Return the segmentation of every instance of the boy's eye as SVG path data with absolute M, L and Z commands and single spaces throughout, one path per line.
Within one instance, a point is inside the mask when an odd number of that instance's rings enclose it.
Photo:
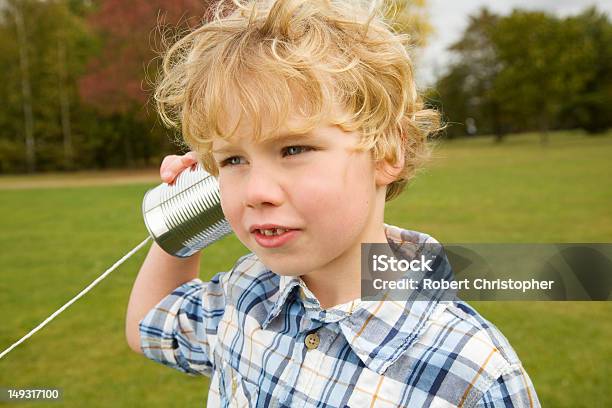
M 232 156 L 220 162 L 220 167 L 223 167 L 227 165 L 232 166 L 240 164 L 241 163 L 235 161 L 240 159 L 240 157 L 238 156 Z
M 288 156 L 293 156 L 305 151 L 314 150 L 314 148 L 309 146 L 301 146 L 298 145 L 294 146 L 289 146 L 285 147 L 281 150 L 283 157 Z M 243 164 L 239 161 L 243 158 L 240 156 L 232 156 L 220 162 L 220 167 L 229 166 L 233 166 Z
M 283 148 L 283 152 L 285 152 L 289 155 L 293 155 L 297 154 L 301 151 L 304 151 L 313 150 L 313 148 L 309 146 L 290 146 Z

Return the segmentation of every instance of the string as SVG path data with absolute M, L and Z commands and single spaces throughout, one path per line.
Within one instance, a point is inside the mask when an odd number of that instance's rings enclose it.
M 0 359 L 1 359 L 12 350 L 42 328 L 53 319 L 90 290 L 130 257 L 147 243 L 151 237 L 149 235 L 146 239 L 129 252 L 122 258 L 114 264 L 88 286 L 72 299 L 51 315 L 36 327 L 0 354 Z

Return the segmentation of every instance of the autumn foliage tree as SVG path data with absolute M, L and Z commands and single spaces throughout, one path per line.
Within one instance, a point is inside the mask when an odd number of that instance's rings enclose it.
M 164 146 L 168 139 L 156 124 L 154 108 L 149 104 L 151 93 L 151 80 L 155 77 L 158 66 L 157 54 L 160 50 L 161 38 L 165 27 L 172 27 L 176 30 L 187 29 L 200 23 L 203 15 L 208 6 L 207 2 L 192 0 L 136 0 L 128 2 L 117 0 L 101 0 L 97 9 L 87 19 L 98 34 L 103 47 L 98 55 L 89 62 L 87 74 L 81 78 L 79 84 L 80 94 L 84 102 L 95 108 L 96 112 L 114 123 L 113 133 L 117 136 L 112 142 L 119 146 L 125 160 L 123 164 L 134 166 L 136 157 L 142 157 L 145 165 L 154 154 L 164 150 Z

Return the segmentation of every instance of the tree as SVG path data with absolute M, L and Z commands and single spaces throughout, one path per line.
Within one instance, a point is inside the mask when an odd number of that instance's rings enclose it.
M 4 68 L 0 75 L 0 91 L 6 104 L 0 111 L 0 171 L 24 169 L 31 171 L 65 167 L 70 160 L 71 144 L 69 107 L 75 104 L 76 94 L 74 84 L 88 49 L 88 33 L 80 18 L 70 11 L 66 2 L 60 0 L 50 1 L 21 0 L 6 2 L 0 22 L 3 41 L 0 41 L 0 57 Z M 25 144 L 18 140 L 15 135 L 24 135 Z M 25 117 L 25 121 L 20 123 L 14 118 Z M 21 112 L 17 113 L 19 105 Z
M 462 120 L 468 116 L 476 119 L 480 131 L 493 132 L 499 141 L 508 131 L 540 130 L 542 143 L 547 142 L 548 129 L 582 127 L 592 132 L 600 131 L 609 127 L 612 121 L 612 52 L 609 46 L 612 39 L 612 32 L 608 18 L 591 7 L 580 15 L 563 19 L 540 11 L 515 10 L 508 16 L 494 16 L 484 9 L 477 15 L 472 17 L 463 37 L 450 48 L 458 58 L 437 83 L 444 110 L 451 120 Z
M 29 45 L 23 13 L 20 3 L 14 2 L 8 2 L 6 10 L 13 17 L 15 25 L 18 40 L 19 60 L 21 79 L 22 99 L 22 103 L 24 115 L 24 128 L 26 152 L 26 158 L 27 168 L 30 173 L 36 171 L 36 163 L 35 140 L 33 132 L 32 94 L 30 80 L 30 67 L 28 55 L 29 51 Z
M 186 29 L 200 23 L 208 4 L 198 0 L 138 0 L 127 3 L 119 0 L 101 0 L 97 10 L 89 16 L 89 22 L 95 29 L 102 40 L 103 46 L 98 55 L 90 61 L 87 74 L 81 78 L 79 84 L 80 94 L 84 101 L 95 109 L 100 115 L 113 122 L 127 133 L 121 134 L 122 152 L 129 167 L 133 165 L 136 157 L 143 156 L 146 164 L 153 151 L 163 149 L 164 133 L 155 128 L 156 118 L 154 110 L 146 108 L 151 95 L 151 87 L 146 84 L 156 76 L 157 66 L 156 44 L 160 43 L 164 27 L 171 26 L 177 30 Z M 151 128 L 144 134 L 136 134 L 132 132 L 141 129 Z
M 456 61 L 445 74 L 439 80 L 436 86 L 442 101 L 441 106 L 449 122 L 463 124 L 467 118 L 473 118 L 481 132 L 493 132 L 499 141 L 510 127 L 505 119 L 503 107 L 494 88 L 497 75 L 501 69 L 492 36 L 499 22 L 500 17 L 492 13 L 486 8 L 482 8 L 477 15 L 470 16 L 468 25 L 461 39 L 452 44 L 449 48 L 456 56 Z M 465 133 L 452 126 L 448 131 L 451 136 Z
M 546 143 L 548 131 L 553 125 L 562 108 L 565 96 L 578 92 L 589 70 L 577 49 L 571 49 L 567 46 L 582 48 L 586 46 L 581 38 L 574 32 L 564 28 L 558 18 L 543 12 L 514 10 L 512 14 L 502 19 L 492 37 L 502 67 L 495 81 L 496 90 L 503 103 L 512 113 L 517 120 L 524 120 L 529 127 L 540 129 L 542 143 Z
M 574 38 L 581 38 L 585 45 L 579 50 L 571 52 L 580 52 L 583 63 L 575 66 L 576 70 L 583 70 L 584 79 L 579 84 L 580 89 L 576 92 L 566 96 L 564 105 L 561 111 L 561 118 L 566 126 L 578 126 L 592 133 L 602 132 L 612 126 L 612 47 L 612 26 L 606 14 L 593 7 L 587 9 L 579 15 L 567 17 L 563 23 L 568 29 L 575 33 Z

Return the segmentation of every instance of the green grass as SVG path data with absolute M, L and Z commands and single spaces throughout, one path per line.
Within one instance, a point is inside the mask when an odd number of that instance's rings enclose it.
M 386 222 L 425 232 L 444 242 L 612 242 L 612 165 L 612 134 L 592 138 L 573 133 L 554 133 L 548 146 L 541 146 L 536 135 L 518 135 L 497 146 L 489 138 L 445 142 L 436 151 L 437 157 L 401 196 L 387 205 Z M 115 186 L 0 190 L 0 352 L 13 343 L 80 291 L 147 236 L 140 212 L 142 195 L 157 183 Z M 201 406 L 207 393 L 208 379 L 188 376 L 152 362 L 130 351 L 124 339 L 124 317 L 130 289 L 147 251 L 143 249 L 42 330 L 0 360 L 0 388 L 62 387 L 63 403 L 52 406 L 96 407 L 119 406 Z M 609 394 L 612 327 L 610 322 L 611 302 L 471 302 L 484 316 L 494 322 L 510 340 L 534 382 L 544 407 L 576 407 L 611 406 L 612 400 Z M 228 270 L 246 250 L 233 235 L 206 249 L 201 275 L 204 280 L 220 270 Z M 23 404 L 19 407 L 41 407 L 43 403 Z

